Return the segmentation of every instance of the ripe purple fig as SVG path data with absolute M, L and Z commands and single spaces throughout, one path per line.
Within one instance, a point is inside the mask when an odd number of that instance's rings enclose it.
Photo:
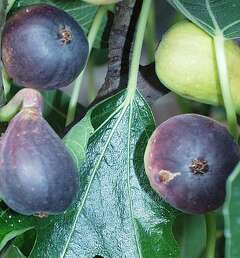
M 2 38 L 2 59 L 6 70 L 9 76 L 16 83 L 21 86 L 33 88 L 41 90 L 61 88 L 69 85 L 79 74 L 85 67 L 89 51 L 88 42 L 83 30 L 79 25 L 72 17 L 62 10 L 46 4 L 39 4 L 25 7 L 20 9 L 12 16 L 8 19 L 4 28 Z
M 198 214 L 205 213 L 216 209 L 221 206 L 225 198 L 225 186 L 227 178 L 239 161 L 240 157 L 239 148 L 225 127 L 219 123 L 209 118 L 203 116 L 191 114 L 179 115 L 171 118 L 159 126 L 152 135 L 147 146 L 144 159 L 146 172 L 152 187 L 162 198 L 174 207 L 187 213 Z
M 0 191 L 1 197 L 8 206 L 15 211 L 25 215 L 40 214 L 55 214 L 63 212 L 71 205 L 79 190 L 79 177 L 77 169 L 71 156 L 60 139 L 44 119 L 38 109 L 28 107 L 21 110 L 11 121 L 5 133 L 2 137 L 0 143 Z

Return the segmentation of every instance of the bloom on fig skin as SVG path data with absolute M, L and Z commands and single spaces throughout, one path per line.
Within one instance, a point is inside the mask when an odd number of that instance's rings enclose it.
M 240 160 L 240 155 L 239 148 L 225 127 L 219 123 L 209 118 L 203 116 L 191 114 L 179 115 L 171 118 L 159 126 L 154 132 L 150 138 L 144 156 L 145 169 L 151 185 L 154 190 L 166 201 L 174 207 L 186 213 L 197 214 L 205 213 L 216 209 L 220 207 L 224 201 L 225 197 L 225 185 L 228 177 Z
M 204 103 L 215 105 L 222 105 L 223 101 L 219 79 L 213 38 L 200 28 L 192 23 L 187 21 L 183 21 L 174 25 L 166 32 L 161 41 L 155 55 L 156 67 L 155 69 L 158 76 L 161 81 L 167 88 L 184 97 Z M 231 90 L 236 110 L 240 113 L 240 74 L 239 70 L 240 64 L 240 49 L 234 41 L 229 40 L 225 42 L 225 52 L 227 63 Z

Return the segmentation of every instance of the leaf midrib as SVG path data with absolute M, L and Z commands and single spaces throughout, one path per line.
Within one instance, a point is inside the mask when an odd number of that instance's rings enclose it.
M 91 186 L 97 171 L 106 151 L 109 144 L 115 132 L 115 131 L 119 124 L 128 107 L 129 106 L 123 106 L 122 110 L 116 123 L 115 124 L 103 149 L 103 151 L 99 158 L 95 167 L 93 170 L 92 175 L 89 182 L 87 189 L 82 201 L 79 206 L 79 209 L 75 217 L 75 218 L 72 229 L 70 233 L 64 249 L 62 254 L 60 257 L 60 258 L 64 258 L 66 254 L 68 246 L 70 242 L 72 236 L 76 227 L 77 222 L 78 218 L 79 217 L 87 199 L 88 194 L 90 190 Z M 95 130 L 94 135 L 96 132 Z

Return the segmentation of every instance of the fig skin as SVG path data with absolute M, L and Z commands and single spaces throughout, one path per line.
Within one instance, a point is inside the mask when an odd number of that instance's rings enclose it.
M 167 88 L 184 97 L 204 103 L 214 105 L 223 105 L 223 101 L 219 79 L 213 38 L 200 28 L 188 21 L 182 21 L 174 25 L 166 32 L 161 41 L 155 55 L 156 66 L 155 69 L 159 79 Z M 229 40 L 225 42 L 225 51 L 229 75 L 229 80 L 236 111 L 240 113 L 240 75 L 239 71 L 240 63 L 240 49 L 234 41 Z
M 239 161 L 240 157 L 239 148 L 225 127 L 213 120 L 203 116 L 191 114 L 179 115 L 171 118 L 162 124 L 155 130 L 148 143 L 144 156 L 145 170 L 150 181 L 152 187 L 163 199 L 174 207 L 184 212 L 192 214 L 202 214 L 216 209 L 220 207 L 224 201 L 225 197 L 225 187 L 227 178 Z
M 23 108 L 11 121 L 5 133 L 1 138 L 0 147 L 1 168 L 0 169 L 0 193 L 1 197 L 8 206 L 15 211 L 24 215 L 30 215 L 34 214 L 39 215 L 57 214 L 63 212 L 70 207 L 79 190 L 79 177 L 77 169 L 71 156 L 60 139 L 44 119 L 39 111 L 33 108 Z
M 49 5 L 41 4 L 39 5 L 32 5 L 21 9 L 8 19 L 3 31 L 2 42 L 2 59 L 6 70 L 9 76 L 17 84 L 23 86 L 41 90 L 52 89 L 56 89 L 67 86 L 78 76 L 85 66 L 89 51 L 88 42 L 83 30 L 75 20 L 64 11 Z

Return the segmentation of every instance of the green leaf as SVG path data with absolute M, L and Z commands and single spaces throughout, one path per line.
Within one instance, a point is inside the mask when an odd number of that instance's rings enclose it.
M 177 219 L 176 227 L 175 232 L 176 230 L 175 235 L 179 235 L 177 239 L 181 248 L 180 258 L 199 258 L 203 251 L 206 245 L 206 230 L 205 217 L 202 215 L 193 215 L 181 214 Z
M 19 247 L 13 246 L 15 245 L 11 245 L 3 252 L 5 253 L 1 254 L 1 258 L 26 258 L 21 252 L 18 248 Z
M 77 165 L 77 166 L 79 170 L 82 163 L 86 158 L 86 151 L 88 142 L 91 135 L 93 134 L 94 130 L 91 123 L 91 119 L 90 115 L 86 115 L 78 124 L 71 129 L 65 137 L 64 139 L 64 143 L 71 153 Z
M 240 256 L 240 245 L 239 247 L 240 231 L 239 229 L 240 225 L 240 212 L 239 214 L 240 208 L 240 172 L 240 163 L 239 163 L 233 172 L 229 177 L 227 183 L 227 191 L 226 198 L 223 211 L 224 215 L 225 224 L 225 228 L 224 232 L 226 241 L 225 250 L 225 258 L 239 258 Z
M 34 245 L 36 238 L 36 233 L 35 229 L 31 229 L 33 230 L 29 230 L 22 234 L 14 238 L 11 242 L 11 244 L 12 244 L 18 248 L 26 257 L 28 257 Z
M 213 0 L 166 0 L 171 4 L 185 16 L 193 22 L 199 26 L 211 35 L 214 36 L 217 34 L 222 33 L 226 39 L 232 39 L 240 37 L 240 15 L 239 17 L 240 9 L 240 0 L 217 0 L 219 1 Z
M 6 245 L 8 241 L 19 235 L 20 235 L 29 230 L 34 228 L 37 219 L 36 217 L 32 217 L 22 216 L 15 213 L 10 210 L 11 209 L 5 208 L 1 208 L 0 213 L 0 250 L 2 250 L 5 245 Z
M 66 1 L 62 0 L 17 0 L 14 5 L 12 10 L 16 10 L 16 8 L 29 5 L 42 3 L 47 4 L 49 4 L 64 10 L 65 11 L 75 18 L 77 22 L 81 25 L 86 34 L 87 35 L 90 29 L 97 11 L 97 6 L 89 4 L 83 1 L 79 0 L 70 0 Z M 107 20 L 107 16 L 103 22 L 99 31 L 96 39 L 94 43 L 94 47 L 99 48 L 101 44 L 101 41 L 104 30 L 106 25 Z
M 30 257 L 42 257 L 46 254 L 50 257 L 93 257 L 98 254 L 107 257 L 170 257 L 178 257 L 178 249 L 172 234 L 171 226 L 175 217 L 175 211 L 166 204 L 151 190 L 143 168 L 143 155 L 148 138 L 154 128 L 154 122 L 150 109 L 138 93 L 133 102 L 130 106 L 121 105 L 125 98 L 125 91 L 91 109 L 87 115 L 91 117 L 91 121 L 95 130 L 89 141 L 85 162 L 80 169 L 82 191 L 79 203 L 70 211 L 63 216 L 56 217 L 54 221 L 42 230 L 37 229 L 37 241 Z M 73 152 L 79 150 L 68 145 Z M 67 136 L 68 142 L 72 136 Z M 72 135 L 74 141 L 78 140 Z

